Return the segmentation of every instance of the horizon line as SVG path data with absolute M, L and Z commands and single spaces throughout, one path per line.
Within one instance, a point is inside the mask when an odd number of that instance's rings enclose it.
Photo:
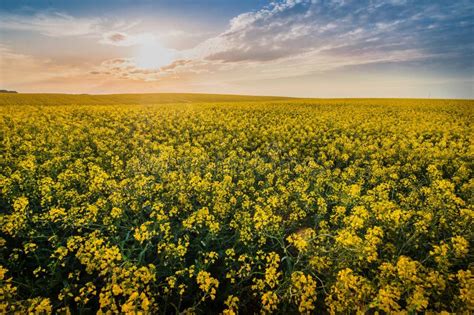
M 101 96 L 124 95 L 174 95 L 184 94 L 193 95 L 208 95 L 231 96 L 239 96 L 256 97 L 267 98 L 272 97 L 276 98 L 299 99 L 329 100 L 338 100 L 361 99 L 361 100 L 368 99 L 377 99 L 384 100 L 382 99 L 419 100 L 455 100 L 474 101 L 474 98 L 443 98 L 421 97 L 389 97 L 391 96 L 383 97 L 370 96 L 364 97 L 326 97 L 304 96 L 269 95 L 240 94 L 228 93 L 214 93 L 192 92 L 146 92 L 142 93 L 138 92 L 128 93 L 74 93 L 52 92 L 21 92 L 3 89 L 7 91 L 13 91 L 13 93 L 7 92 L 0 93 L 0 95 L 39 95 L 61 95 L 84 96 Z
M 322 100 L 335 100 L 342 99 L 340 100 L 361 99 L 397 99 L 430 100 L 459 100 L 474 101 L 474 98 L 442 98 L 420 97 L 375 97 L 371 96 L 363 97 L 318 97 L 275 95 L 262 95 L 244 94 L 222 93 L 185 92 L 146 92 L 142 93 L 138 92 L 126 93 L 74 93 L 52 92 L 22 92 L 14 91 L 12 92 L 6 92 L 0 93 L 0 95 L 60 95 L 83 96 L 102 96 L 125 95 L 178 95 L 182 94 L 195 95 L 209 95 L 249 97 L 269 98 L 273 97 L 274 98 L 299 99 Z

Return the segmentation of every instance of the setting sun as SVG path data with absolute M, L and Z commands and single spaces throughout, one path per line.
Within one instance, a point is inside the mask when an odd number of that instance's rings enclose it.
M 136 66 L 141 69 L 149 69 L 151 70 L 158 69 L 171 63 L 175 57 L 173 51 L 164 47 L 157 42 L 148 42 L 139 46 L 135 59 Z

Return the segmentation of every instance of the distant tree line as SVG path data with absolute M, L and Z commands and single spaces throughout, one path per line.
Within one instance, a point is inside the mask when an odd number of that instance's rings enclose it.
M 2 90 L 0 90 L 0 93 L 19 93 L 16 91 Z

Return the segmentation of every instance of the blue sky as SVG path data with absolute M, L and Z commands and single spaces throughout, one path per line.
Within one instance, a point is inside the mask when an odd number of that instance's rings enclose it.
M 28 92 L 104 93 L 131 92 L 196 92 L 283 95 L 319 97 L 412 97 L 473 98 L 474 66 L 474 6 L 472 1 L 345 0 L 211 1 L 9 1 L 1 0 L 0 8 L 0 87 Z
M 212 20 L 213 23 L 218 23 L 225 26 L 229 19 L 241 13 L 257 9 L 267 4 L 269 1 L 255 0 L 245 0 L 235 1 L 213 0 L 202 1 L 182 0 L 177 1 L 169 0 L 162 0 L 156 1 L 148 0 L 129 1 L 131 0 L 103 0 L 99 1 L 95 0 L 64 0 L 60 1 L 54 0 L 32 0 L 28 1 L 22 0 L 0 0 L 2 11 L 25 14 L 48 10 L 66 12 L 79 16 L 125 16 L 128 18 L 132 16 L 139 17 L 149 17 L 165 15 L 170 15 L 180 18 L 195 18 Z

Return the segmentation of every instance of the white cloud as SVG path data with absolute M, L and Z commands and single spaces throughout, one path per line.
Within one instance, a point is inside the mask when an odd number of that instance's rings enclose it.
M 77 36 L 88 35 L 96 33 L 100 30 L 104 21 L 98 18 L 80 18 L 59 12 L 43 12 L 32 16 L 14 15 L 1 15 L 0 28 L 7 30 L 13 30 L 37 32 L 43 35 L 54 37 Z
M 445 45 L 440 44 L 446 37 L 441 24 L 448 20 L 440 5 L 408 2 L 404 0 L 383 1 L 379 0 L 335 0 L 331 1 L 311 0 L 285 0 L 273 2 L 260 10 L 242 13 L 230 20 L 228 28 L 221 33 L 182 53 L 183 59 L 200 60 L 206 61 L 211 71 L 226 71 L 230 74 L 241 75 L 245 77 L 245 73 L 252 73 L 253 78 L 288 77 L 328 71 L 346 67 L 382 63 L 398 63 L 403 64 L 430 59 L 438 60 L 447 56 Z M 465 3 L 453 3 L 448 6 L 457 15 L 462 16 L 460 8 L 465 7 Z M 420 19 L 431 20 L 430 27 L 424 27 Z M 427 10 L 428 14 L 419 13 Z
M 148 68 L 142 67 L 139 60 L 135 58 L 117 58 L 103 61 L 102 64 L 89 73 L 100 76 L 112 76 L 118 78 L 142 81 L 159 81 L 171 77 L 175 77 L 183 75 L 196 74 L 208 72 L 213 65 L 210 62 L 198 60 L 193 60 L 177 59 L 165 65 L 154 68 Z
M 394 37 L 388 33 L 397 28 L 401 21 L 393 20 L 386 22 L 375 21 L 367 22 L 363 16 L 359 17 L 351 10 L 350 1 L 337 1 L 324 5 L 318 1 L 300 0 L 288 0 L 274 3 L 258 11 L 244 13 L 232 19 L 227 30 L 217 36 L 207 40 L 187 53 L 195 58 L 200 58 L 225 62 L 270 62 L 318 51 L 327 46 L 339 47 L 343 46 L 348 47 L 369 42 L 372 50 L 379 50 L 386 54 L 400 55 L 401 51 L 413 48 L 408 45 L 400 46 L 393 49 L 386 50 L 385 42 Z M 397 41 L 405 42 L 403 38 L 397 38 Z
M 155 69 L 140 69 L 139 62 L 131 58 L 127 59 L 127 63 L 120 67 L 114 66 L 112 71 L 104 70 L 117 76 L 132 78 L 139 80 L 159 80 L 163 77 L 170 75 L 208 72 L 234 74 L 245 77 L 246 73 L 252 73 L 253 79 L 297 76 L 310 73 L 327 71 L 343 67 L 377 63 L 405 62 L 426 58 L 431 55 L 420 48 L 411 45 L 414 38 L 399 36 L 397 30 L 405 23 L 396 16 L 390 18 L 376 19 L 369 22 L 363 11 L 355 12 L 352 1 L 335 1 L 322 3 L 318 1 L 300 0 L 287 0 L 272 3 L 258 11 L 242 13 L 230 20 L 228 28 L 223 32 L 202 42 L 194 48 L 180 52 L 173 51 L 175 61 L 170 63 L 169 69 L 165 66 Z M 151 33 L 129 34 L 115 31 L 104 34 L 102 43 L 120 46 L 146 45 L 148 43 L 159 42 L 160 39 Z M 374 1 L 370 10 L 384 10 L 383 2 Z M 105 62 L 101 67 L 110 68 Z
M 0 29 L 10 31 L 24 31 L 38 33 L 45 36 L 54 37 L 62 37 L 85 36 L 101 37 L 105 34 L 109 34 L 113 33 L 120 34 L 134 27 L 140 23 L 139 21 L 126 22 L 124 21 L 116 21 L 104 18 L 92 17 L 79 17 L 70 15 L 63 12 L 49 11 L 42 11 L 31 16 L 27 15 L 19 15 L 4 13 L 0 15 Z

